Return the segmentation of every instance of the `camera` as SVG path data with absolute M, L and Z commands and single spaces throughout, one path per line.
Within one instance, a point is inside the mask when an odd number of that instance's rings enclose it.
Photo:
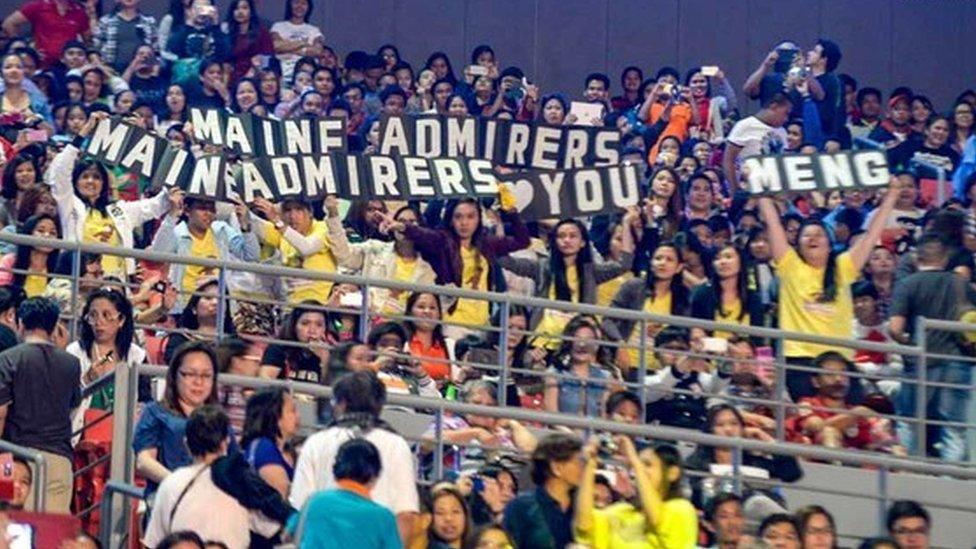
M 600 457 L 607 459 L 611 458 L 617 454 L 620 449 L 618 444 L 613 440 L 612 435 L 606 434 L 599 437 L 599 446 L 598 453 Z
M 792 67 L 788 70 L 787 74 L 788 78 L 795 80 L 800 80 L 805 79 L 809 76 L 810 72 L 808 68 L 803 66 L 796 67 Z

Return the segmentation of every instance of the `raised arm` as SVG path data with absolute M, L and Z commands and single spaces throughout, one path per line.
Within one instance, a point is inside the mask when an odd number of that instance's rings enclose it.
M 773 49 L 766 57 L 760 65 L 747 79 L 743 86 L 743 91 L 747 97 L 752 98 L 758 97 L 760 93 L 762 80 L 772 68 L 778 59 L 778 53 Z
M 574 519 L 575 531 L 580 541 L 592 541 L 594 524 L 593 518 L 595 507 L 595 483 L 596 473 L 599 463 L 597 456 L 597 437 L 592 437 L 590 442 L 584 448 L 585 463 L 582 480 L 576 495 L 576 506 Z
M 780 260 L 789 251 L 790 247 L 785 230 L 781 222 L 779 212 L 772 198 L 764 196 L 759 198 L 759 207 L 762 218 L 767 228 L 767 235 L 769 239 L 771 249 L 774 260 Z
M 30 22 L 20 10 L 16 10 L 4 20 L 2 24 L 3 31 L 5 32 L 8 37 L 15 37 L 20 36 L 22 28 Z
M 880 238 L 888 218 L 893 210 L 898 196 L 898 181 L 896 177 L 892 176 L 886 193 L 880 205 L 875 212 L 869 224 L 865 235 L 852 246 L 849 251 L 855 270 L 860 271 L 866 263 L 871 252 Z

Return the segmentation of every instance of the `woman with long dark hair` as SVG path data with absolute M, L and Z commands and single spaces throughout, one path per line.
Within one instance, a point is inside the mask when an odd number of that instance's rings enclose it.
M 749 287 L 749 272 L 742 253 L 734 245 L 728 244 L 718 250 L 710 270 L 708 283 L 697 286 L 692 292 L 690 300 L 691 316 L 706 320 L 741 325 L 764 326 L 764 313 L 760 296 Z M 698 341 L 706 332 L 700 328 L 692 328 L 692 341 Z M 731 336 L 729 332 L 715 331 L 712 336 L 727 338 Z
M 234 61 L 234 69 L 232 75 L 232 81 L 236 81 L 245 75 L 253 66 L 253 57 L 260 55 L 274 55 L 274 46 L 269 31 L 261 22 L 254 0 L 235 0 L 229 4 L 225 20 L 226 30 L 231 47 L 231 57 Z
M 253 394 L 247 402 L 245 421 L 240 444 L 250 464 L 264 480 L 278 491 L 283 498 L 287 497 L 294 473 L 295 453 L 290 446 L 299 426 L 299 419 L 293 395 L 283 388 L 276 387 L 263 389 Z
M 854 316 L 850 285 L 857 279 L 882 231 L 885 223 L 898 198 L 898 178 L 893 178 L 864 235 L 849 250 L 839 253 L 833 251 L 827 227 L 820 220 L 805 220 L 800 228 L 797 249 L 790 246 L 778 209 L 772 198 L 763 196 L 759 201 L 760 210 L 767 229 L 773 259 L 780 285 L 778 315 L 779 327 L 787 331 L 815 334 L 847 339 L 852 336 Z M 784 344 L 784 354 L 790 363 L 809 367 L 817 355 L 831 348 L 826 346 L 787 340 Z M 814 394 L 810 373 L 787 370 L 787 385 L 794 400 Z
M 192 331 L 189 333 L 172 333 L 167 336 L 164 351 L 164 359 L 168 362 L 181 346 L 189 341 L 198 341 L 211 342 L 217 339 L 219 285 L 217 280 L 212 278 L 205 278 L 199 280 L 193 294 L 187 302 L 177 321 L 177 325 L 179 329 Z M 223 331 L 223 335 L 230 336 L 235 334 L 235 330 L 229 310 L 225 309 Z M 230 303 L 225 294 L 225 307 Z
M 80 338 L 66 347 L 67 352 L 77 357 L 81 364 L 82 384 L 87 386 L 112 371 L 120 364 L 135 367 L 145 362 L 147 357 L 146 351 L 134 342 L 135 331 L 132 305 L 122 292 L 116 289 L 104 288 L 96 290 L 89 294 L 81 314 L 83 321 L 80 325 Z M 114 385 L 108 385 L 83 403 L 82 407 L 109 411 L 114 401 Z
M 132 447 L 136 457 L 136 471 L 147 479 L 147 491 L 153 493 L 163 479 L 176 469 L 190 464 L 192 460 L 185 443 L 185 431 L 189 416 L 201 406 L 218 403 L 217 385 L 218 375 L 216 356 L 210 344 L 198 341 L 187 343 L 179 348 L 170 362 L 165 379 L 165 390 L 161 400 L 148 403 L 142 410 L 133 435 Z M 231 446 L 236 445 L 231 438 Z
M 457 86 L 457 80 L 450 61 L 446 54 L 438 51 L 431 54 L 424 65 L 423 70 L 431 70 L 434 74 L 435 80 L 445 80 L 451 83 L 452 86 Z
M 630 231 L 624 231 L 620 261 L 595 261 L 589 232 L 583 223 L 575 219 L 564 219 L 558 222 L 550 234 L 549 245 L 549 257 L 537 259 L 518 258 L 509 256 L 498 258 L 498 265 L 519 276 L 530 278 L 535 282 L 534 296 L 541 298 L 576 303 L 592 304 L 596 302 L 597 286 L 632 269 L 634 245 Z M 566 313 L 535 308 L 528 328 L 545 336 L 558 336 L 568 321 Z M 554 348 L 559 344 L 558 339 L 542 337 L 535 346 Z M 624 216 L 623 225 L 629 226 L 636 212 L 629 212 Z
M 0 225 L 5 226 L 10 223 L 18 211 L 24 192 L 30 188 L 39 184 L 41 180 L 40 173 L 33 158 L 24 154 L 19 154 L 12 159 L 8 161 L 3 169 L 2 182 L 0 209 Z
M 165 106 L 157 124 L 157 130 L 164 136 L 170 127 L 179 124 L 183 124 L 188 121 L 189 109 L 187 105 L 187 97 L 185 88 L 180 84 L 170 84 L 167 88 L 164 100 Z
M 284 379 L 322 383 L 326 379 L 329 350 L 322 345 L 328 343 L 327 315 L 319 301 L 303 301 L 293 309 L 278 336 L 280 340 L 298 343 L 303 345 L 290 345 L 272 344 L 267 347 L 261 360 L 261 377 Z
M 682 279 L 684 263 L 680 249 L 674 242 L 663 242 L 657 246 L 652 256 L 650 272 L 644 278 L 636 278 L 624 283 L 612 302 L 610 307 L 635 310 L 664 315 L 687 316 L 689 309 L 689 292 Z M 639 365 L 640 357 L 639 351 L 641 336 L 638 322 L 608 317 L 603 320 L 603 329 L 611 340 L 630 343 L 627 347 L 619 348 L 617 354 L 617 365 L 626 373 Z M 662 326 L 648 321 L 647 326 L 647 340 L 650 341 Z
M 466 289 L 504 291 L 505 286 L 501 271 L 497 267 L 497 259 L 530 246 L 529 234 L 514 207 L 514 199 L 507 187 L 499 185 L 499 193 L 501 205 L 500 214 L 501 220 L 511 232 L 511 236 L 495 236 L 484 230 L 480 203 L 478 199 L 466 198 L 449 203 L 444 213 L 443 226 L 437 230 L 414 225 L 407 225 L 388 218 L 387 222 L 391 230 L 402 232 L 413 242 L 423 258 L 429 262 L 437 275 L 437 284 L 449 284 Z M 459 331 L 452 326 L 449 335 L 459 336 L 471 328 L 487 325 L 490 317 L 489 303 L 478 300 L 460 299 L 447 308 L 446 320 L 465 326 Z
M 444 484 L 435 487 L 432 494 L 432 520 L 428 531 L 429 537 L 428 549 L 461 549 L 471 531 L 471 521 L 470 514 L 465 497 L 452 485 Z
M 160 218 L 168 212 L 171 206 L 171 194 L 181 191 L 175 188 L 167 192 L 161 192 L 154 197 L 135 201 L 112 201 L 110 195 L 110 181 L 104 165 L 99 162 L 86 159 L 79 161 L 80 151 L 77 144 L 69 144 L 52 160 L 47 174 L 52 193 L 57 201 L 63 236 L 67 240 L 104 244 L 125 248 L 135 248 L 133 231 L 149 221 Z M 106 275 L 128 280 L 128 274 L 135 273 L 135 260 L 114 256 L 104 255 L 102 259 Z M 99 122 L 108 117 L 106 112 L 93 113 L 82 129 L 81 138 L 88 137 Z
M 0 286 L 10 286 L 23 289 L 27 297 L 42 296 L 47 287 L 49 276 L 56 272 L 60 250 L 54 247 L 18 245 L 15 253 L 4 256 L 0 261 Z M 56 240 L 61 239 L 56 217 L 42 214 L 28 219 L 18 230 L 18 234 Z M 31 274 L 23 272 L 28 270 Z
M 440 298 L 435 294 L 423 292 L 414 292 L 408 297 L 405 308 L 405 312 L 408 318 L 402 322 L 407 334 L 407 349 L 411 355 L 419 359 L 424 370 L 441 386 L 448 381 L 454 380 L 451 364 L 455 357 L 454 352 L 455 341 L 444 336 L 443 313 Z
M 673 239 L 680 229 L 684 206 L 680 186 L 680 175 L 671 167 L 658 167 L 651 176 L 647 197 L 643 202 L 642 213 L 643 228 L 635 255 L 634 270 L 639 273 L 648 269 L 651 257 L 659 242 Z
M 578 315 L 567 323 L 562 333 L 563 339 L 560 348 L 555 352 L 545 380 L 544 402 L 546 411 L 564 413 L 597 418 L 601 417 L 603 401 L 619 380 L 619 372 L 608 363 L 607 358 L 601 350 L 599 342 L 605 338 L 597 320 L 592 316 Z

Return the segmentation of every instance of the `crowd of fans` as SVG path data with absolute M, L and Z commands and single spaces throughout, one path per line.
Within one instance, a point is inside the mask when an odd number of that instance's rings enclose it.
M 623 69 L 618 90 L 606 74 L 594 73 L 569 94 L 541 90 L 520 67 L 505 67 L 489 45 L 476 47 L 460 72 L 441 51 L 414 67 L 391 45 L 339 56 L 311 20 L 313 0 L 285 0 L 283 19 L 270 24 L 252 0 L 215 6 L 208 0 L 175 0 L 161 20 L 141 11 L 138 0 L 120 0 L 102 14 L 100 2 L 29 0 L 3 20 L 0 102 L 0 220 L 6 233 L 406 282 L 496 292 L 872 342 L 923 343 L 941 358 L 924 363 L 927 388 L 919 394 L 917 359 L 892 353 L 787 340 L 779 350 L 791 369 L 773 363 L 775 342 L 725 331 L 573 314 L 554 308 L 496 307 L 488 301 L 336 283 L 62 251 L 53 246 L 0 245 L 0 421 L 4 439 L 42 452 L 47 461 L 46 511 L 81 511 L 72 470 L 89 422 L 113 408 L 112 384 L 81 392 L 122 365 L 167 364 L 165 379 L 139 382 L 139 420 L 131 444 L 149 498 L 142 540 L 148 547 L 263 547 L 298 534 L 302 547 L 624 547 L 837 547 L 832 513 L 818 506 L 795 510 L 768 481 L 795 482 L 804 472 L 795 458 L 745 452 L 741 491 L 726 481 L 734 461 L 732 448 L 700 447 L 688 452 L 651 440 L 539 430 L 539 424 L 472 414 L 447 415 L 418 440 L 407 441 L 378 417 L 389 393 L 701 430 L 722 437 L 775 441 L 778 403 L 786 402 L 784 438 L 791 442 L 965 461 L 971 371 L 972 333 L 915 329 L 918 317 L 964 322 L 976 307 L 976 147 L 972 89 L 942 107 L 907 86 L 884 92 L 838 72 L 842 49 L 825 38 L 803 50 L 791 41 L 778 44 L 739 88 L 717 67 Z M 100 119 L 117 115 L 197 155 L 213 149 L 194 141 L 187 119 L 191 106 L 280 118 L 343 116 L 351 151 L 376 152 L 381 116 L 436 114 L 618 127 L 623 157 L 642 166 L 642 202 L 622 212 L 583 219 L 521 220 L 505 185 L 496 200 L 366 201 L 284 199 L 218 203 L 155 187 L 142 176 L 86 158 L 80 150 Z M 831 152 L 869 145 L 886 149 L 893 175 L 887 190 L 851 189 L 756 198 L 744 191 L 741 159 L 759 154 Z M 927 548 L 930 517 L 917 503 L 895 502 L 887 522 L 892 541 L 867 540 L 862 547 Z M 224 373 L 332 386 L 329 403 L 278 388 L 253 391 L 217 382 Z M 32 508 L 30 466 L 14 460 L 12 508 Z M 915 415 L 920 397 L 931 421 L 923 448 L 917 424 L 892 418 Z M 299 429 L 301 409 L 328 427 L 308 437 Z M 602 115 L 581 120 L 572 103 L 597 104 Z M 448 447 L 436 452 L 438 432 Z

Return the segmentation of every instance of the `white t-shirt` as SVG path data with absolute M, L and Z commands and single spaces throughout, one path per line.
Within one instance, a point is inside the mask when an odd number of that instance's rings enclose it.
M 308 23 L 304 23 L 297 25 L 288 21 L 278 21 L 273 24 L 270 30 L 271 34 L 276 34 L 280 38 L 292 41 L 300 41 L 310 44 L 318 38 L 325 38 L 319 28 Z M 283 85 L 287 85 L 291 80 L 294 67 L 297 61 L 301 56 L 295 53 L 289 53 L 287 54 L 278 54 L 277 57 L 281 63 L 282 71 L 282 81 Z
M 277 533 L 281 525 L 257 512 L 253 512 L 240 505 L 236 499 L 219 489 L 213 482 L 210 467 L 201 463 L 178 469 L 164 479 L 157 491 L 150 521 L 143 542 L 147 547 L 156 547 L 160 541 L 173 532 L 190 530 L 197 533 L 203 539 L 223 542 L 231 549 L 246 549 L 250 544 L 250 530 L 268 538 Z M 177 507 L 177 500 L 192 480 L 191 484 Z M 204 466 L 206 471 L 199 473 Z
M 373 428 L 363 437 L 377 447 L 381 460 L 382 470 L 370 494 L 373 501 L 388 508 L 395 514 L 419 511 L 419 505 L 416 483 L 416 464 L 409 446 L 401 436 L 381 428 Z M 341 427 L 332 427 L 308 437 L 299 454 L 290 493 L 290 503 L 300 510 L 310 495 L 320 490 L 336 487 L 332 471 L 333 463 L 340 446 L 353 437 L 353 430 Z
M 781 153 L 786 147 L 787 131 L 782 128 L 775 128 L 766 124 L 753 115 L 737 122 L 727 137 L 727 141 L 743 148 L 737 160 L 739 162 L 746 157 Z

